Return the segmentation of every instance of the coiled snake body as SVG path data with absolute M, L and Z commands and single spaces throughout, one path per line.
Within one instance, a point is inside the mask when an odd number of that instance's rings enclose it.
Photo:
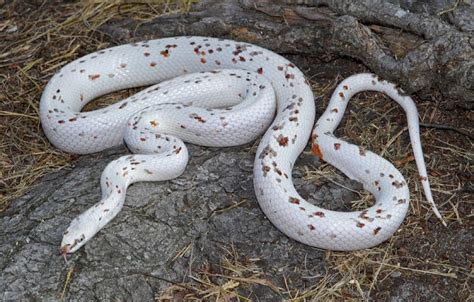
M 313 130 L 315 111 L 313 94 L 301 71 L 289 61 L 270 51 L 248 43 L 204 37 L 175 37 L 134 43 L 102 50 L 71 62 L 54 75 L 45 89 L 41 99 L 40 112 L 43 129 L 51 143 L 64 151 L 81 154 L 96 152 L 121 144 L 124 138 L 128 147 L 136 154 L 122 157 L 108 164 L 101 177 L 102 200 L 74 219 L 64 233 L 61 249 L 63 254 L 74 252 L 92 237 L 119 212 L 123 204 L 127 187 L 133 182 L 166 180 L 179 176 L 184 170 L 188 160 L 188 152 L 183 141 L 208 146 L 231 146 L 250 142 L 266 130 L 257 150 L 254 166 L 254 187 L 259 204 L 270 221 L 286 235 L 305 244 L 330 250 L 353 250 L 371 247 L 387 239 L 398 229 L 406 214 L 409 204 L 409 191 L 405 180 L 393 165 L 376 154 L 336 138 L 332 133 L 342 118 L 347 104 L 352 95 L 363 90 L 383 91 L 397 101 L 407 112 L 411 140 L 426 197 L 438 215 L 432 199 L 420 143 L 417 110 L 412 100 L 393 85 L 370 74 L 358 74 L 347 79 L 338 86 L 327 108 Z M 294 162 L 306 145 L 312 131 L 312 152 L 360 183 L 376 197 L 376 203 L 364 211 L 350 212 L 336 212 L 317 207 L 305 201 L 294 188 L 291 174 Z M 103 109 L 91 112 L 81 113 L 81 108 L 96 97 L 116 90 L 159 83 L 129 98 Z

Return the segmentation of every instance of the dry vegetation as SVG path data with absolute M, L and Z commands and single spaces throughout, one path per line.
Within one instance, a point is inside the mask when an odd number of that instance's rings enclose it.
M 390 241 L 374 249 L 350 253 L 325 252 L 326 266 L 331 268 L 322 276 L 307 276 L 310 284 L 305 291 L 295 291 L 285 279 L 286 288 L 275 286 L 258 265 L 258 259 L 247 259 L 232 247 L 227 251 L 219 264 L 203 264 L 200 271 L 189 271 L 189 283 L 176 283 L 157 295 L 157 300 L 170 301 L 177 298 L 192 300 L 248 300 L 241 292 L 251 292 L 251 285 L 267 286 L 289 300 L 300 301 L 314 300 L 367 299 L 375 291 L 390 290 L 377 285 L 393 274 L 414 275 L 413 279 L 434 277 L 435 283 L 444 278 L 454 279 L 462 285 L 457 299 L 474 299 L 470 295 L 472 267 L 454 266 L 449 260 L 433 252 L 432 256 L 410 251 L 406 248 L 423 249 L 422 245 L 448 233 L 435 218 L 422 196 L 401 110 L 380 95 L 364 94 L 358 96 L 347 114 L 347 120 L 338 133 L 352 142 L 366 146 L 391 160 L 408 179 L 413 196 L 410 213 L 401 230 Z M 26 192 L 30 185 L 47 173 L 66 167 L 74 161 L 74 156 L 58 151 L 48 143 L 42 132 L 38 115 L 39 99 L 44 86 L 55 71 L 72 60 L 87 53 L 111 46 L 110 40 L 95 30 L 104 23 L 132 17 L 147 22 L 158 15 L 187 10 L 192 0 L 164 1 L 160 4 L 119 5 L 115 2 L 97 2 L 93 4 L 69 3 L 46 4 L 49 2 L 32 1 L 30 5 L 18 1 L 0 6 L 0 75 L 1 79 L 0 110 L 0 212 L 6 209 L 10 201 Z M 453 229 L 472 226 L 472 187 L 468 186 L 472 179 L 472 142 L 467 136 L 452 131 L 424 128 L 423 139 L 434 194 L 443 215 Z M 431 102 L 421 103 L 419 107 L 421 118 L 426 123 L 447 124 L 472 131 L 473 113 L 454 109 L 446 111 L 446 104 L 434 97 Z M 329 165 L 323 165 L 317 170 L 308 166 L 306 180 L 319 184 L 330 182 L 339 183 L 341 178 Z M 313 83 L 315 92 L 324 95 L 326 100 L 339 78 L 322 84 Z M 371 197 L 361 191 L 359 200 L 354 202 L 353 209 L 365 208 L 371 201 Z M 421 240 L 428 230 L 432 238 Z M 466 258 L 472 248 L 466 243 Z

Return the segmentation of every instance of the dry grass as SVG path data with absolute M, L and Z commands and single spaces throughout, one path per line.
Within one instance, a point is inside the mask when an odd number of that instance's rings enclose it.
M 15 1 L 0 8 L 0 75 L 1 79 L 0 112 L 0 212 L 5 210 L 11 200 L 25 193 L 37 179 L 48 173 L 68 166 L 75 157 L 58 151 L 49 144 L 42 132 L 38 115 L 38 104 L 43 87 L 57 69 L 81 55 L 110 46 L 96 30 L 105 23 L 133 17 L 145 23 L 160 14 L 187 10 L 192 0 L 174 1 L 157 1 L 146 4 L 122 5 L 115 1 L 73 3 L 48 5 L 39 1 L 37 5 Z M 423 200 L 401 110 L 379 94 L 360 94 L 349 108 L 346 119 L 338 134 L 351 142 L 363 145 L 386 157 L 396 165 L 407 178 L 412 192 L 411 213 L 400 230 L 386 243 L 376 248 L 350 253 L 325 252 L 325 266 L 332 268 L 322 276 L 315 276 L 311 285 L 303 291 L 296 291 L 289 286 L 282 288 L 275 285 L 265 275 L 255 259 L 244 259 L 233 247 L 226 251 L 219 264 L 204 264 L 200 271 L 188 271 L 190 282 L 175 284 L 156 296 L 159 301 L 169 301 L 179 298 L 190 300 L 249 300 L 241 294 L 242 290 L 250 292 L 252 285 L 265 286 L 292 301 L 366 299 L 377 289 L 379 284 L 393 274 L 454 278 L 465 283 L 464 289 L 469 292 L 470 268 L 449 265 L 443 258 L 425 258 L 396 245 L 400 241 L 408 243 L 424 235 L 427 221 L 437 224 L 429 207 Z M 467 225 L 472 217 L 472 190 L 467 185 L 472 179 L 472 142 L 459 134 L 431 129 L 423 129 L 423 139 L 435 198 L 445 219 L 452 223 Z M 461 128 L 472 127 L 473 113 L 459 112 L 446 112 L 440 100 L 420 104 L 421 119 L 427 123 L 447 123 Z M 306 179 L 318 185 L 329 182 L 342 183 L 343 179 L 331 166 L 323 165 L 318 170 L 307 166 Z M 339 78 L 313 87 L 327 99 Z M 354 209 L 366 208 L 373 200 L 366 192 L 358 192 L 360 199 L 351 204 Z M 459 209 L 471 209 L 470 214 Z M 191 251 L 184 250 L 177 257 Z
M 261 259 L 243 259 L 233 245 L 228 249 L 224 249 L 220 263 L 216 265 L 208 263 L 203 264 L 200 270 L 196 271 L 189 270 L 188 275 L 191 281 L 188 283 L 175 284 L 169 287 L 162 292 L 156 295 L 156 301 L 177 301 L 175 300 L 198 301 L 206 300 L 215 301 L 228 301 L 233 300 L 252 301 L 240 294 L 239 290 L 245 289 L 249 291 L 252 285 L 260 285 L 268 287 L 274 291 L 279 293 L 285 290 L 276 286 L 270 280 L 266 278 L 261 268 L 256 263 Z

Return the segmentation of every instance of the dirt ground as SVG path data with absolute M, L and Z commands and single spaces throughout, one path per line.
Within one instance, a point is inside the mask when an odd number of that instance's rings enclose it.
M 323 260 L 328 269 L 326 275 L 307 278 L 304 290 L 295 289 L 284 279 L 276 286 L 265 282 L 265 273 L 259 274 L 259 278 L 253 278 L 253 272 L 259 271 L 258 266 L 236 250 L 226 255 L 217 263 L 209 264 L 220 268 L 220 281 L 216 282 L 205 267 L 193 273 L 201 280 L 188 280 L 156 293 L 157 300 L 171 300 L 177 298 L 215 300 L 226 298 L 245 300 L 251 286 L 268 287 L 277 292 L 285 299 L 299 301 L 316 299 L 335 300 L 385 300 L 397 297 L 396 301 L 474 301 L 472 276 L 474 230 L 473 225 L 473 168 L 472 139 L 462 131 L 472 134 L 474 113 L 450 104 L 433 91 L 432 100 L 417 101 L 421 122 L 429 126 L 422 128 L 422 141 L 435 200 L 449 227 L 444 227 L 425 203 L 411 150 L 403 110 L 381 94 L 363 93 L 355 97 L 346 113 L 345 120 L 336 134 L 384 156 L 396 166 L 408 180 L 412 197 L 410 212 L 402 227 L 388 242 L 371 249 L 348 253 L 325 251 Z M 61 66 L 87 53 L 115 45 L 112 35 L 100 31 L 101 26 L 117 20 L 133 18 L 145 23 L 158 15 L 188 10 L 192 1 L 167 2 L 159 4 L 121 5 L 102 2 L 91 4 L 32 1 L 0 1 L 0 131 L 0 211 L 7 209 L 10 202 L 28 192 L 30 186 L 47 174 L 73 165 L 77 157 L 57 150 L 48 143 L 41 129 L 38 116 L 39 99 L 44 85 Z M 325 60 L 316 58 L 294 56 L 288 58 L 302 69 L 312 84 L 317 100 L 317 115 L 322 112 L 335 85 L 344 78 L 356 72 L 367 71 L 362 65 L 347 59 Z M 303 178 L 313 185 L 339 181 L 343 177 L 327 164 L 316 166 L 309 162 Z M 359 189 L 356 200 L 346 207 L 355 210 L 367 207 L 372 202 L 371 195 Z M 136 90 L 129 90 L 113 94 L 95 102 L 94 106 L 101 106 Z M 288 279 L 303 277 L 296 271 Z M 249 264 L 256 266 L 252 269 L 244 269 Z M 432 124 L 451 127 L 446 129 Z M 134 37 L 135 42 L 144 37 Z

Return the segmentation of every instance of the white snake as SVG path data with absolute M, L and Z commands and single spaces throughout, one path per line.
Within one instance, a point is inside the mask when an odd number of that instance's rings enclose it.
M 394 85 L 369 74 L 358 74 L 343 81 L 336 89 L 327 109 L 316 124 L 312 136 L 312 149 L 314 153 L 343 172 L 351 178 L 363 183 L 365 188 L 376 196 L 375 205 L 361 212 L 336 212 L 317 207 L 304 200 L 295 189 L 292 182 L 292 169 L 296 159 L 306 146 L 314 124 L 315 110 L 313 94 L 301 71 L 286 59 L 268 50 L 247 43 L 204 37 L 175 37 L 124 45 L 103 50 L 87 55 L 68 64 L 55 74 L 46 87 L 41 99 L 40 115 L 44 132 L 53 145 L 67 152 L 82 154 L 96 152 L 122 144 L 123 138 L 135 155 L 124 156 L 108 164 L 101 177 L 102 200 L 73 220 L 65 232 L 61 245 L 62 254 L 75 252 L 117 215 L 123 205 L 126 189 L 132 182 L 165 180 L 177 177 L 183 172 L 188 160 L 188 153 L 183 141 L 208 146 L 226 146 L 239 145 L 253 140 L 267 129 L 259 145 L 254 165 L 254 187 L 259 204 L 268 219 L 280 230 L 293 239 L 312 246 L 334 250 L 355 250 L 375 246 L 388 238 L 399 228 L 409 208 L 409 191 L 406 181 L 396 168 L 380 156 L 334 137 L 333 132 L 341 120 L 348 102 L 352 95 L 364 90 L 380 91 L 386 93 L 402 106 L 407 113 L 410 137 L 426 198 L 439 218 L 432 198 L 420 143 L 417 111 L 414 102 Z M 116 90 L 159 83 L 127 99 L 97 111 L 81 113 L 81 108 L 96 97 Z

